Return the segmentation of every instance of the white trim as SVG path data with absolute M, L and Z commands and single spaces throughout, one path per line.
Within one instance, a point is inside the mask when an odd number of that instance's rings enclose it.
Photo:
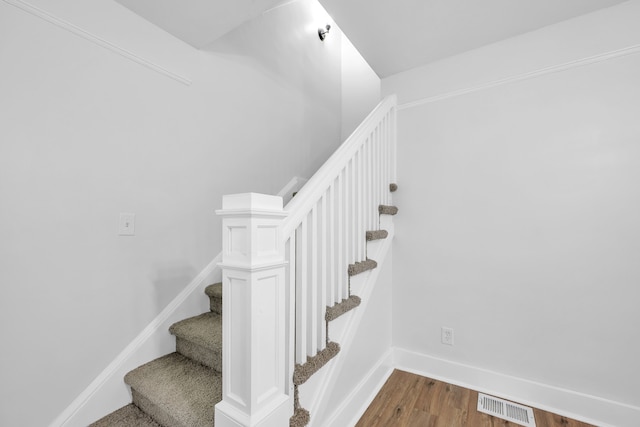
M 63 29 L 73 33 L 93 43 L 109 50 L 128 59 L 166 76 L 183 84 L 189 86 L 192 82 L 189 78 L 184 77 L 169 70 L 128 50 L 113 43 L 75 25 L 65 20 L 55 16 L 44 10 L 28 3 L 23 0 L 2 0 L 6 3 L 22 10 L 34 16 L 42 19 Z
M 305 184 L 309 180 L 301 177 L 294 177 L 285 185 L 281 191 L 276 194 L 278 196 L 283 198 L 283 202 L 286 210 L 286 206 L 293 197 L 293 193 L 299 191 Z
M 178 308 L 192 293 L 200 288 L 212 274 L 223 257 L 220 254 L 210 262 L 165 308 L 96 378 L 89 385 L 48 427 L 59 427 L 66 426 L 83 408 L 103 386 L 122 370 L 127 363 L 143 345 L 146 341 L 159 331 L 165 323 Z M 124 394 L 126 389 L 122 383 L 122 390 Z M 106 415 L 107 411 L 101 415 Z
M 398 105 L 398 109 L 401 110 L 412 108 L 439 101 L 507 84 L 535 78 L 548 74 L 564 71 L 575 68 L 593 64 L 629 55 L 640 53 L 640 44 L 636 44 L 627 47 L 579 59 L 541 68 L 533 71 L 527 72 L 466 88 L 428 97 Z
M 392 365 L 393 355 L 393 349 L 389 349 L 342 402 L 331 415 L 322 425 L 323 427 L 340 426 L 354 426 L 362 416 L 392 373 L 394 369 Z
M 291 236 L 303 219 L 322 196 L 338 174 L 343 170 L 354 155 L 366 141 L 366 137 L 396 105 L 398 98 L 394 95 L 390 95 L 380 102 L 376 107 L 353 132 L 338 148 L 310 179 L 303 189 L 287 204 L 287 210 L 290 214 L 282 225 L 282 232 L 285 237 Z
M 630 405 L 598 397 L 489 370 L 399 348 L 394 348 L 394 366 L 399 369 L 513 401 L 602 427 L 635 427 L 640 417 L 640 407 Z

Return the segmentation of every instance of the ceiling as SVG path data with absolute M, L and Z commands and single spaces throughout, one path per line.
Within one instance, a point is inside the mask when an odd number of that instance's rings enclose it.
M 431 62 L 470 50 L 622 2 L 627 0 L 365 0 L 319 0 L 378 75 L 382 78 Z M 148 20 L 197 48 L 203 47 L 237 26 L 280 4 L 296 0 L 115 0 Z
M 382 78 L 431 62 L 467 51 L 587 13 L 623 2 L 623 0 L 410 0 L 319 0 L 378 75 Z
M 243 23 L 252 19 L 279 3 L 283 3 L 283 0 L 115 0 L 152 23 L 197 48 L 201 48 Z

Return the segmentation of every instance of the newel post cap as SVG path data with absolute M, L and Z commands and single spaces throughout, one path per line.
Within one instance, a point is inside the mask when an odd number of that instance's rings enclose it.
M 252 213 L 259 214 L 287 216 L 283 209 L 283 200 L 281 196 L 277 196 L 254 193 L 239 193 L 241 194 L 224 195 L 222 202 L 222 209 L 215 211 L 219 215 L 239 215 Z

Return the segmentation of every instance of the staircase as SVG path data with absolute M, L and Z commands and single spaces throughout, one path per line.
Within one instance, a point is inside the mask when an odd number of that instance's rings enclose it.
M 210 311 L 173 324 L 168 331 L 176 337 L 176 352 L 163 356 L 137 368 L 125 375 L 125 383 L 131 387 L 133 403 L 119 409 L 90 425 L 90 427 L 210 427 L 214 425 L 214 405 L 222 399 L 222 283 L 207 286 L 205 292 L 210 301 Z M 294 371 L 293 382 L 296 388 L 305 382 L 340 352 L 340 345 L 329 341 L 326 348 L 303 364 L 297 364 Z M 360 305 L 361 301 L 357 295 L 350 295 L 346 299 L 326 310 L 326 336 L 330 322 Z M 310 413 L 301 407 L 296 396 L 293 416 L 290 421 L 290 427 L 303 427 L 309 423 Z M 352 277 L 377 267 L 376 261 L 367 259 L 348 266 L 348 276 Z M 387 238 L 386 230 L 366 231 L 366 241 L 372 241 Z M 380 205 L 379 214 L 395 215 L 398 208 Z M 390 188 L 395 192 L 396 185 Z
M 216 421 L 219 427 L 251 425 L 303 427 L 309 423 L 311 414 L 300 405 L 298 388 L 340 352 L 340 345 L 329 340 L 329 323 L 360 305 L 361 298 L 351 293 L 351 278 L 376 268 L 377 262 L 367 257 L 367 242 L 388 238 L 388 232 L 380 228 L 380 215 L 395 215 L 399 210 L 391 204 L 391 195 L 395 190 L 395 96 L 382 102 L 288 204 L 285 211 L 280 197 L 248 193 L 223 197 L 223 229 L 222 282 L 205 288 L 210 301 L 210 311 L 173 324 L 168 331 L 176 337 L 176 351 L 145 364 L 126 374 L 125 381 L 131 388 L 132 403 L 93 423 L 90 427 L 212 427 Z
M 306 363 L 294 365 L 293 383 L 295 388 L 294 407 L 294 414 L 290 420 L 290 427 L 304 427 L 309 423 L 311 416 L 308 411 L 301 406 L 299 400 L 299 386 L 301 386 L 340 352 L 340 344 L 329 340 L 330 322 L 358 307 L 362 301 L 360 297 L 351 293 L 351 278 L 364 273 L 377 267 L 377 261 L 367 258 L 363 261 L 349 264 L 347 268 L 348 284 L 348 296 L 340 302 L 326 308 L 325 315 L 326 327 L 325 325 L 326 347 L 314 356 L 307 356 Z M 365 231 L 365 242 L 370 242 L 388 238 L 388 233 L 385 229 Z M 399 209 L 394 206 L 380 205 L 378 211 L 380 215 L 396 215 Z M 390 192 L 396 192 L 397 184 L 390 184 Z
M 178 322 L 171 326 L 169 330 L 176 338 L 176 352 L 166 355 L 141 366 L 125 375 L 125 381 L 131 388 L 133 403 L 122 408 L 93 423 L 89 427 L 209 427 L 213 426 L 214 405 L 221 400 L 222 386 L 221 378 L 222 362 L 222 284 L 218 283 L 207 287 L 205 291 L 210 301 L 210 311 Z

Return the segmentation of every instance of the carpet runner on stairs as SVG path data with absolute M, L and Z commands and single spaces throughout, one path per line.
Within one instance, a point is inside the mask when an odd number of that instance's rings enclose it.
M 133 370 L 125 376 L 125 381 L 131 388 L 133 402 L 93 423 L 88 427 L 212 427 L 214 423 L 214 405 L 222 399 L 222 283 L 207 286 L 205 292 L 210 301 L 210 311 L 173 324 L 168 331 L 176 337 L 176 352 L 160 357 Z M 310 413 L 300 406 L 298 387 L 339 353 L 340 347 L 337 343 L 328 341 L 326 348 L 313 357 L 309 357 L 306 363 L 296 365 L 293 380 L 295 389 L 294 404 L 294 414 L 290 420 L 290 427 L 305 427 L 310 420 Z M 327 309 L 325 319 L 327 323 L 327 338 L 329 322 L 359 306 L 361 301 L 358 296 L 350 295 L 347 299 Z M 376 261 L 368 259 L 348 265 L 348 278 L 377 267 Z M 389 234 L 385 230 L 366 231 L 366 241 L 385 239 Z M 379 205 L 379 214 L 395 215 L 398 210 L 395 206 Z M 391 183 L 389 191 L 395 191 L 398 187 Z
M 221 319 L 222 297 L 222 285 L 218 283 L 206 288 L 205 293 L 209 296 L 211 311 L 178 322 L 170 327 L 170 331 L 176 338 L 176 352 L 156 359 L 133 370 L 125 376 L 125 382 L 131 387 L 133 403 L 122 408 L 93 423 L 91 427 L 213 427 L 214 405 L 222 399 L 221 371 L 222 367 L 222 326 Z

